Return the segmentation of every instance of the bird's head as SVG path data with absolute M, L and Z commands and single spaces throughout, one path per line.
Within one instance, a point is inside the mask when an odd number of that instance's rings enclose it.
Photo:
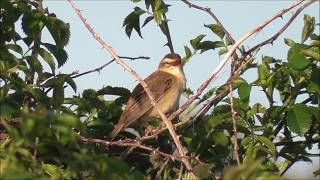
M 185 76 L 183 70 L 181 61 L 181 57 L 177 54 L 167 54 L 160 63 L 158 69 L 160 71 L 166 72 L 171 74 L 175 76 L 176 77 L 180 78 L 181 80 L 185 81 Z
M 177 54 L 169 54 L 167 55 L 166 55 L 160 63 L 159 66 L 159 70 L 177 68 L 181 68 L 182 66 L 181 61 L 181 57 Z

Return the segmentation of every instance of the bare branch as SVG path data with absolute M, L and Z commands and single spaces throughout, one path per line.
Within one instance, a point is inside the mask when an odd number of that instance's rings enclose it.
M 120 65 L 131 74 L 134 78 L 138 80 L 139 82 L 143 87 L 150 99 L 151 103 L 157 111 L 162 119 L 166 125 L 175 144 L 178 150 L 179 154 L 183 157 L 182 160 L 187 169 L 196 180 L 196 177 L 192 170 L 192 167 L 187 158 L 183 158 L 185 157 L 187 153 L 186 151 L 182 146 L 178 137 L 174 129 L 172 124 L 165 115 L 159 108 L 155 101 L 153 95 L 147 85 L 143 80 L 137 73 L 121 60 L 118 56 L 113 50 L 106 42 L 102 40 L 100 36 L 96 33 L 94 31 L 86 21 L 79 10 L 74 3 L 73 0 L 68 0 L 68 1 L 74 10 L 85 26 L 93 36 L 104 49 L 111 54 L 111 55 L 116 61 L 119 65 Z
M 184 158 L 188 158 L 185 156 L 186 157 L 177 156 L 165 153 L 156 149 L 146 146 L 140 143 L 140 141 L 133 140 L 111 141 L 99 139 L 92 138 L 88 138 L 83 136 L 78 133 L 75 133 L 75 134 L 79 141 L 86 142 L 103 145 L 107 147 L 111 146 L 126 147 L 133 147 L 148 151 L 148 152 L 155 153 L 156 153 L 165 157 L 167 157 L 171 159 L 172 160 L 180 160 Z
M 92 70 L 87 71 L 79 74 L 77 72 L 75 75 L 71 76 L 71 78 L 75 78 L 91 73 L 96 72 L 100 73 L 101 70 L 116 60 L 114 59 L 111 60 L 99 67 Z M 150 57 L 142 56 L 135 57 L 119 56 L 119 58 L 126 59 L 134 60 L 139 59 L 150 59 Z
M 225 65 L 229 59 L 235 52 L 238 47 L 245 41 L 250 37 L 260 31 L 269 24 L 276 19 L 280 17 L 287 12 L 301 3 L 304 0 L 298 0 L 296 1 L 286 8 L 280 11 L 275 15 L 270 18 L 261 24 L 255 27 L 254 29 L 247 33 L 243 36 L 237 41 L 235 43 L 228 52 L 225 56 L 223 60 L 221 62 L 216 68 L 209 76 L 207 80 L 199 87 L 196 93 L 189 98 L 187 102 L 176 111 L 170 115 L 168 119 L 171 120 L 173 119 L 180 114 L 191 105 L 194 100 L 199 96 L 201 95 L 204 90 L 209 84 L 212 80 L 222 69 Z
M 289 27 L 294 20 L 301 12 L 302 11 L 307 7 L 313 3 L 320 0 L 312 0 L 310 1 L 309 1 L 299 8 L 293 13 L 292 14 L 291 18 L 288 21 L 279 31 L 270 38 L 266 40 L 261 43 L 258 44 L 247 51 L 246 50 L 246 54 L 249 54 L 258 49 L 268 44 L 273 44 L 274 41 Z
M 238 166 L 240 166 L 240 160 L 238 150 L 238 141 L 236 119 L 236 115 L 237 113 L 234 108 L 233 95 L 233 90 L 232 81 L 230 81 L 229 86 L 229 98 L 230 102 L 231 114 L 233 126 L 233 130 L 234 134 L 233 133 L 234 142 L 233 155 L 235 158 L 237 162 Z

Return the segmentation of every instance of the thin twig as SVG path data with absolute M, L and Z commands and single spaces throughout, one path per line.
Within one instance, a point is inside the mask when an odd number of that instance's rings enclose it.
M 75 75 L 71 76 L 71 78 L 75 78 L 91 73 L 96 72 L 100 73 L 101 70 L 116 60 L 114 59 L 111 60 L 101 66 L 96 68 L 92 70 L 87 71 L 79 74 L 77 72 Z M 119 58 L 126 59 L 134 60 L 139 59 L 150 59 L 150 57 L 142 56 L 135 57 L 119 56 Z
M 240 160 L 238 150 L 239 149 L 238 146 L 237 130 L 236 117 L 237 112 L 236 112 L 234 108 L 233 95 L 233 91 L 232 80 L 229 84 L 229 98 L 230 102 L 231 114 L 233 126 L 233 130 L 234 134 L 233 133 L 234 143 L 233 154 L 237 162 L 238 166 L 240 166 Z
M 93 36 L 103 48 L 111 54 L 111 55 L 117 62 L 120 65 L 131 74 L 134 78 L 138 80 L 139 82 L 143 87 L 147 94 L 150 99 L 151 103 L 155 109 L 159 114 L 161 118 L 167 126 L 171 136 L 178 150 L 179 154 L 183 157 L 185 157 L 187 154 L 186 150 L 183 148 L 178 137 L 178 136 L 175 131 L 172 124 L 165 115 L 159 108 L 155 101 L 154 97 L 147 85 L 144 81 L 137 73 L 121 60 L 118 56 L 113 50 L 106 42 L 102 40 L 100 36 L 96 33 L 94 31 L 91 27 L 86 21 L 79 10 L 74 3 L 73 0 L 68 0 L 68 1 L 74 10 L 85 26 Z M 186 167 L 189 172 L 190 172 L 194 179 L 198 179 L 195 175 L 192 170 L 192 167 L 187 158 L 183 158 L 182 157 L 182 161 Z
M 172 160 L 179 160 L 179 161 L 184 158 L 188 158 L 189 157 L 184 157 L 168 154 L 153 148 L 146 146 L 142 144 L 138 141 L 132 140 L 115 141 L 101 140 L 103 139 L 88 138 L 83 136 L 78 133 L 75 133 L 75 134 L 79 141 L 86 142 L 103 145 L 107 147 L 111 146 L 126 147 L 133 147 L 148 151 L 152 153 L 156 153 L 165 157 L 167 157 L 171 159 Z
M 216 22 L 222 29 L 230 40 L 233 45 L 235 42 L 231 35 L 224 27 L 217 17 L 211 10 L 210 8 L 200 7 L 202 6 L 196 5 L 186 0 L 180 0 L 189 6 L 191 9 L 191 7 L 205 12 L 209 14 Z
M 247 51 L 246 50 L 246 54 L 249 54 L 257 49 L 258 49 L 265 45 L 269 44 L 273 44 L 274 41 L 287 29 L 294 20 L 300 13 L 300 12 L 313 3 L 320 0 L 312 0 L 310 1 L 309 1 L 299 8 L 293 13 L 292 13 L 291 17 L 285 25 L 275 34 L 270 38 L 262 42 L 251 48 Z

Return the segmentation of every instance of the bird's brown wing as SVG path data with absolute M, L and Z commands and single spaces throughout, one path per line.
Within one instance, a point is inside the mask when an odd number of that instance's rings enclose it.
M 121 116 L 117 125 L 113 131 L 110 135 L 111 138 L 114 138 L 120 131 L 128 126 L 139 118 L 152 108 L 151 102 L 147 94 L 141 84 L 139 83 L 134 89 L 130 98 L 128 101 L 126 106 Z M 162 97 L 170 88 L 174 88 L 173 84 L 175 84 L 177 80 L 174 76 L 168 73 L 160 71 L 156 71 L 146 78 L 145 81 L 147 84 L 154 97 L 157 103 Z

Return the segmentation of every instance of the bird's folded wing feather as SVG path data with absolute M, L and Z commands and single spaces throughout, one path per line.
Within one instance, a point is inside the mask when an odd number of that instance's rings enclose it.
M 149 98 L 149 97 L 145 91 L 141 84 L 138 84 L 133 91 L 131 97 L 128 102 L 123 114 L 122 115 L 119 121 L 126 124 L 127 127 L 129 125 L 144 114 L 153 107 Z M 145 81 L 147 84 L 154 97 L 156 102 L 157 102 L 161 99 L 164 94 L 172 88 L 174 88 L 175 81 L 177 81 L 177 79 L 172 75 L 168 73 L 160 71 L 156 71 L 145 79 Z

